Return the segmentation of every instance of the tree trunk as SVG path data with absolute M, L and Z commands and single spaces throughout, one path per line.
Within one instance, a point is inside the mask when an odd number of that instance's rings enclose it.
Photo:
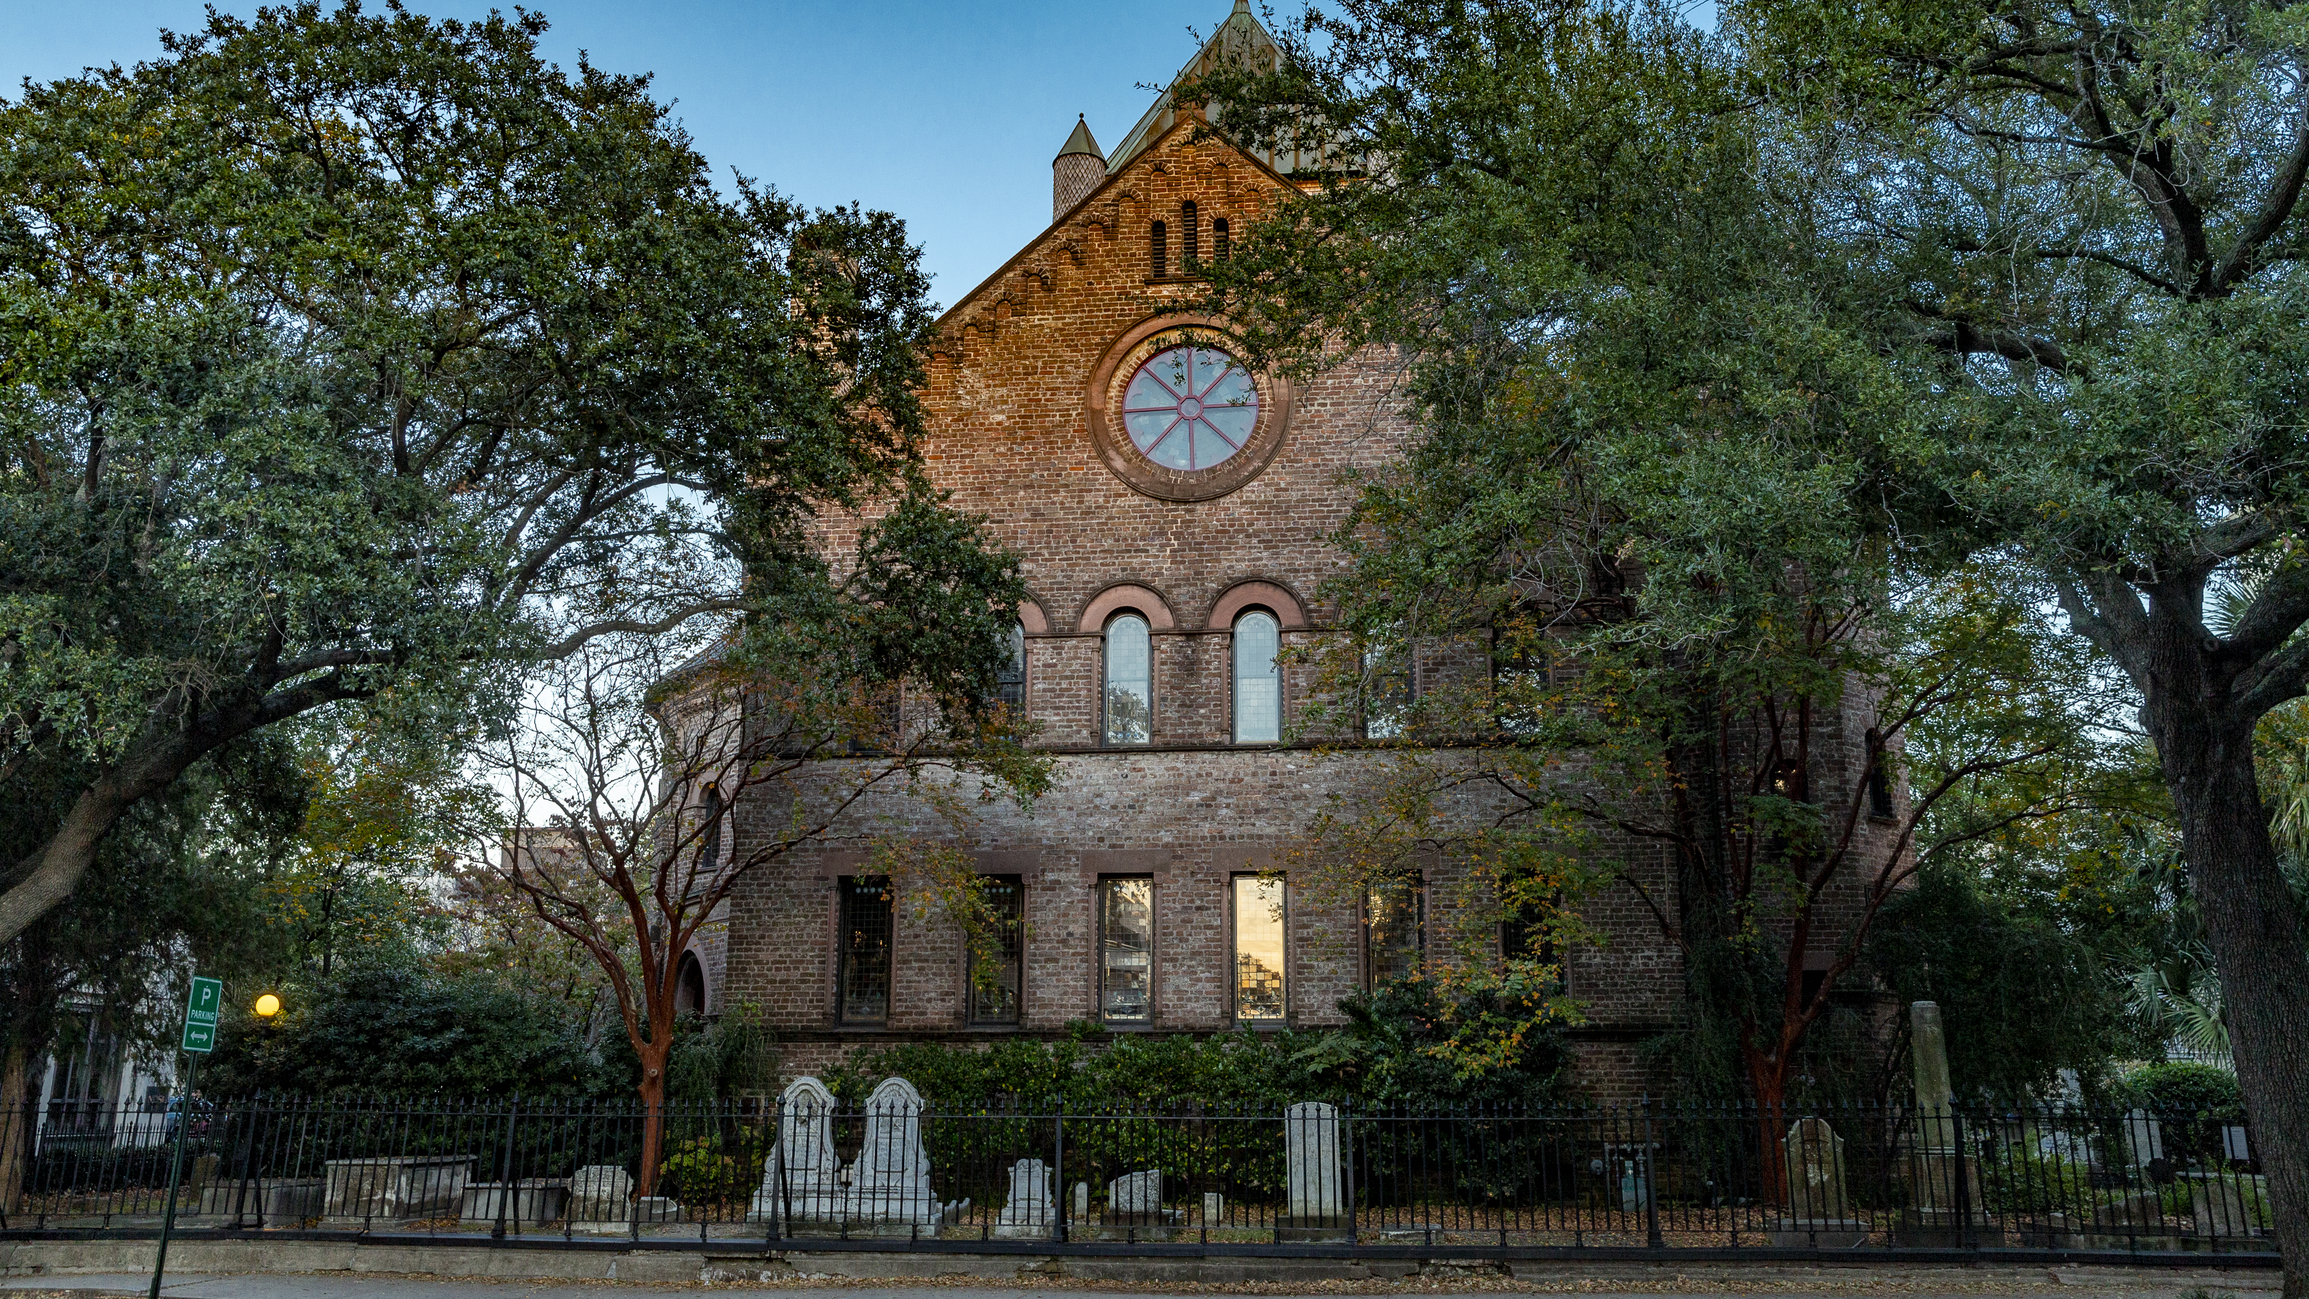
M 19 1031 L 12 1033 L 4 1057 L 0 1057 L 0 1224 L 15 1225 L 10 1220 L 21 1211 L 24 1198 L 24 1183 L 32 1137 L 31 1126 L 35 1101 L 27 1096 L 30 1055 L 26 1033 Z
M 2268 1180 L 2275 1239 L 2282 1258 L 2286 1299 L 2309 1299 L 2309 956 L 2268 829 L 2268 816 L 2257 787 L 2251 744 L 2254 718 L 2238 718 L 2168 693 L 2161 699 L 2152 694 L 2147 717 L 2182 830 L 2183 850 L 2221 983 L 2237 1073 L 2250 1118 L 2254 1151 Z
M 654 1195 L 662 1156 L 665 1090 L 665 1066 L 670 1046 L 669 1036 L 661 1035 L 658 1040 L 640 1049 L 643 1076 L 637 1087 L 644 1105 L 644 1124 L 638 1194 L 645 1197 Z
M 1776 1061 L 1750 1044 L 1743 1047 L 1757 1107 L 1758 1169 L 1761 1201 L 1768 1204 L 1788 1204 L 1789 1194 L 1781 1148 L 1788 1122 L 1785 1111 L 1786 1069 L 1785 1059 Z

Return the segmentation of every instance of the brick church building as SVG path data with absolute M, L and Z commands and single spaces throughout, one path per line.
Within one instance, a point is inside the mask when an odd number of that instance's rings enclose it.
M 1230 238 L 1295 187 L 1288 160 L 1247 153 L 1204 129 L 1164 94 L 1108 153 L 1079 122 L 1054 161 L 1052 222 L 943 317 L 928 376 L 929 468 L 958 508 L 988 515 L 998 539 L 1020 555 L 1033 598 L 1019 609 L 1020 664 L 1009 687 L 1060 761 L 1056 788 L 1032 809 L 990 808 L 971 852 L 1024 925 L 992 980 L 974 979 L 967 947 L 953 926 L 919 923 L 869 870 L 865 849 L 833 845 L 793 854 L 747 877 L 728 903 L 727 928 L 683 975 L 685 999 L 709 1011 L 744 1003 L 767 1013 L 792 1072 L 811 1072 L 859 1047 L 911 1039 L 977 1045 L 1093 1019 L 1118 1032 L 1190 1033 L 1343 1023 L 1339 999 L 1419 960 L 1445 901 L 1422 890 L 1354 903 L 1316 902 L 1275 871 L 1335 790 L 1354 788 L 1385 757 L 1351 734 L 1299 740 L 1286 716 L 1312 684 L 1277 653 L 1326 626 L 1321 590 L 1343 562 L 1325 542 L 1349 508 L 1341 471 L 1383 462 L 1408 433 L 1387 357 L 1362 357 L 1302 384 L 1246 371 L 1227 350 L 1225 324 L 1193 315 L 1201 260 L 1226 257 Z M 1591 1020 L 1572 1034 L 1581 1075 L 1601 1095 L 1640 1089 L 1636 1044 L 1666 1027 L 1680 998 L 1680 962 L 1644 913 L 1609 901 L 1591 919 L 1607 941 L 1569 955 L 1565 979 Z M 1241 0 L 1187 70 L 1226 51 L 1272 51 L 1272 40 Z

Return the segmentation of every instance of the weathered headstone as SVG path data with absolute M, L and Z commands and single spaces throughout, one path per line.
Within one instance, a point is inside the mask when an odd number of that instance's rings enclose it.
M 1844 1141 L 1824 1119 L 1808 1116 L 1794 1124 L 1783 1141 L 1783 1161 L 1788 1180 L 1792 1216 L 1805 1220 L 1836 1220 L 1848 1218 L 1845 1182 Z
M 839 1160 L 832 1137 L 833 1098 L 828 1088 L 816 1077 L 802 1077 L 790 1084 L 779 1097 L 777 1138 L 764 1166 L 764 1179 L 754 1198 L 753 1216 L 789 1224 L 837 1222 L 842 1216 L 843 1204 Z
M 941 1220 L 940 1206 L 932 1194 L 929 1181 L 930 1165 L 922 1144 L 921 1121 L 924 1104 L 917 1090 L 903 1078 L 890 1078 L 878 1085 L 867 1101 L 864 1140 L 851 1169 L 848 1203 L 851 1222 L 935 1228 Z
M 324 1162 L 326 1225 L 337 1226 L 359 1221 L 416 1219 L 456 1214 L 476 1157 L 472 1155 L 442 1155 L 438 1156 L 394 1156 Z
M 2146 1109 L 2136 1108 L 2127 1113 L 2122 1121 L 2122 1130 L 2128 1163 L 2135 1168 L 2145 1168 L 2153 1161 L 2165 1158 L 2160 1121 Z
M 2088 1216 L 2078 1222 L 2079 1233 L 2075 1243 L 2083 1249 L 2126 1250 L 2164 1247 L 2146 1238 L 2169 1234 L 2160 1197 L 2155 1190 L 2138 1190 L 2118 1195 L 2107 1202 L 2087 1209 Z
M 1911 1004 L 1911 1048 L 1914 1073 L 1915 1119 L 1909 1168 L 1912 1207 L 1903 1212 L 1898 1235 L 1902 1244 L 1939 1246 L 2001 1244 L 2001 1235 L 1982 1210 L 1977 1169 L 1962 1151 L 1961 1125 L 1955 1111 L 1942 1014 L 1936 1002 L 1920 1001 Z
M 1277 1229 L 1301 1240 L 1316 1234 L 1335 1236 L 1348 1227 L 1339 1112 L 1336 1106 L 1323 1102 L 1299 1102 L 1284 1110 L 1288 1217 Z
M 620 1165 L 590 1165 L 579 1168 L 570 1181 L 568 1224 L 576 1230 L 603 1233 L 617 1233 L 629 1230 L 632 1224 L 633 1177 Z
M 1049 1167 L 1040 1159 L 1019 1159 L 1010 1169 L 1008 1196 L 991 1234 L 1005 1238 L 1043 1238 L 1051 1235 L 1055 1221 L 1055 1207 Z
M 1859 1244 L 1866 1236 L 1866 1226 L 1850 1215 L 1846 1193 L 1843 1139 L 1820 1117 L 1805 1117 L 1792 1125 L 1782 1142 L 1782 1166 L 1787 1185 L 1789 1215 L 1767 1229 L 1774 1245 L 1826 1247 L 1843 1247 Z
M 1107 1204 L 1109 1215 L 1141 1216 L 1157 1213 L 1161 1208 L 1162 1171 L 1158 1168 L 1136 1171 L 1115 1179 L 1110 1184 Z
M 1091 1214 L 1091 1189 L 1088 1181 L 1078 1181 L 1075 1185 L 1073 1193 L 1073 1220 L 1078 1223 L 1087 1223 Z
M 1204 1192 L 1202 1199 L 1202 1225 L 1207 1228 L 1223 1224 L 1225 1220 L 1225 1207 L 1224 1196 L 1217 1192 Z
M 2223 1149 L 2225 1159 L 2236 1162 L 2250 1162 L 2253 1158 L 2249 1132 L 2246 1127 L 2239 1125 L 2229 1125 L 2223 1127 Z
M 2189 1178 L 2195 1236 L 2204 1237 L 2247 1238 L 2269 1225 L 2266 1216 L 2267 1195 L 2265 1178 L 2233 1175 L 2213 1175 Z

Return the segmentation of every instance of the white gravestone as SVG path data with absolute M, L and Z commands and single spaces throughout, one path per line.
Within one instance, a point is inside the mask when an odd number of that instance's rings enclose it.
M 1323 1102 L 1301 1102 L 1288 1107 L 1284 1113 L 1289 1215 L 1294 1227 L 1338 1226 L 1345 1221 L 1344 1177 L 1341 1159 L 1340 1125 L 1337 1107 Z
M 940 1206 L 931 1193 L 929 1178 L 930 1166 L 922 1145 L 921 1120 L 924 1104 L 916 1089 L 904 1079 L 891 1077 L 877 1087 L 867 1101 L 864 1141 L 851 1169 L 848 1216 L 852 1222 L 908 1225 L 935 1228 L 941 1220 Z
M 753 1212 L 756 1219 L 776 1219 L 785 1223 L 836 1222 L 843 1212 L 839 1161 L 832 1137 L 831 1120 L 835 1102 L 828 1088 L 816 1077 L 803 1077 L 790 1084 L 779 1097 L 778 1136 L 764 1166 L 764 1180 L 754 1199 Z
M 1055 1207 L 1049 1167 L 1040 1159 L 1020 1159 L 1011 1167 L 1007 1199 L 992 1232 L 995 1237 L 1038 1239 L 1050 1237 L 1055 1221 Z

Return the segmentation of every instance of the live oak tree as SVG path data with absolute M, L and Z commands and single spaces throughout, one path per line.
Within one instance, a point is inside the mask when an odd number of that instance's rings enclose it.
M 246 737 L 325 708 L 417 740 L 505 714 L 525 665 L 555 659 L 606 633 L 670 629 L 718 612 L 771 621 L 812 614 L 840 587 L 802 535 L 818 510 L 913 495 L 926 282 L 895 218 L 851 209 L 812 212 L 740 178 L 724 194 L 644 79 L 542 62 L 535 14 L 464 23 L 303 3 L 166 37 L 160 60 L 27 87 L 0 111 L 0 802 L 19 799 L 35 767 L 75 762 L 86 776 L 48 822 L 8 844 L 0 939 L 15 935 L 70 893 L 122 819 Z M 902 568 L 881 598 L 906 599 Z
M 1211 77 L 1228 130 L 1324 150 L 1334 182 L 1236 247 L 1228 305 L 1280 354 L 1300 340 L 1398 342 L 1420 358 L 1418 408 L 1471 426 L 1531 369 L 1579 379 L 1578 402 L 1535 387 L 1538 408 L 1569 425 L 1599 409 L 1584 397 L 1617 381 L 1594 357 L 1616 346 L 1596 322 L 1716 324 L 1699 363 L 1656 349 L 1637 370 L 1692 372 L 1649 419 L 1698 439 L 1748 437 L 1762 412 L 1816 435 L 1852 527 L 1881 544 L 1888 568 L 1927 578 L 1978 555 L 2006 562 L 2136 689 L 2174 807 L 2207 938 L 2228 993 L 2236 1061 L 2271 1190 L 2289 1295 L 2309 1286 L 2309 966 L 2251 761 L 2255 721 L 2305 688 L 2309 575 L 2299 556 L 2304 503 L 2302 185 L 2309 168 L 2309 37 L 2297 12 L 2276 5 L 1969 5 L 1936 1 L 1727 4 L 1712 38 L 1658 10 L 1605 5 L 1350 0 L 1309 18 L 1280 74 Z M 1492 497 L 1435 523 L 1474 530 L 1522 503 Z M 2253 592 L 2231 624 L 2208 626 L 2207 602 L 2229 585 Z M 1741 386 L 1725 361 L 1779 378 Z

